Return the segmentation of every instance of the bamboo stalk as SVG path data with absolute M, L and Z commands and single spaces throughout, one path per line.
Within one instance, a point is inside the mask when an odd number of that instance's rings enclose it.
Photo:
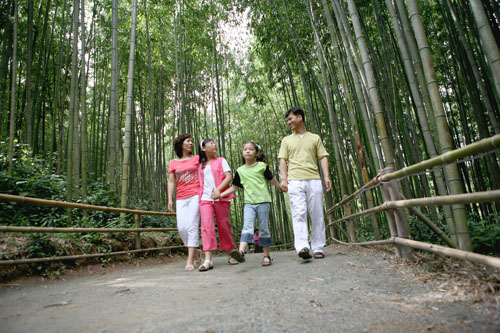
M 58 261 L 70 260 L 87 259 L 100 257 L 120 255 L 124 254 L 144 252 L 153 251 L 157 251 L 173 249 L 184 249 L 184 246 L 169 246 L 171 247 L 152 248 L 132 250 L 113 252 L 106 253 L 88 254 L 84 255 L 64 256 L 57 257 L 35 258 L 29 259 L 7 260 L 0 260 L 0 266 L 8 265 L 23 264 Z
M 421 172 L 434 167 L 449 164 L 466 157 L 476 155 L 487 152 L 493 151 L 500 148 L 500 133 L 491 137 L 480 140 L 464 147 L 453 150 L 435 157 L 382 176 L 378 175 L 371 180 L 359 189 L 336 204 L 327 210 L 326 214 L 331 214 L 334 210 L 350 201 L 359 194 L 368 189 L 378 185 L 382 182 L 392 181 Z M 467 194 L 468 197 L 471 194 Z
M 135 214 L 144 215 L 154 215 L 171 216 L 177 214 L 174 212 L 166 212 L 148 211 L 128 209 L 111 207 L 92 205 L 75 203 L 73 202 L 64 202 L 53 200 L 40 199 L 28 197 L 19 196 L 4 194 L 0 194 L 0 200 L 35 204 L 55 207 L 74 208 L 78 208 L 91 210 L 104 211 Z
M 456 249 L 448 248 L 441 246 L 397 237 L 398 238 L 394 238 L 394 243 L 432 252 L 434 253 L 448 256 L 477 263 L 488 265 L 493 267 L 500 268 L 500 258 L 488 256 L 466 251 Z
M 164 232 L 177 231 L 177 228 L 75 228 L 41 227 L 26 227 L 4 226 L 0 226 L 0 232 L 6 232 L 29 233 L 86 233 L 95 232 L 102 233 L 125 232 Z

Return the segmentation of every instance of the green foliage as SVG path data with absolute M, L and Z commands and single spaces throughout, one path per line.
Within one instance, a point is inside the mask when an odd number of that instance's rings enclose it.
M 56 255 L 56 250 L 53 243 L 51 242 L 49 234 L 45 234 L 33 233 L 28 236 L 30 241 L 28 251 L 28 258 L 35 258 L 48 257 Z
M 7 169 L 8 165 L 7 154 L 8 143 L 2 142 L 0 145 L 0 193 L 53 200 L 64 200 L 66 182 L 62 177 L 52 173 L 45 160 L 31 157 L 32 154 L 27 145 L 15 144 L 13 163 L 13 174 L 8 176 Z M 65 217 L 64 209 L 60 208 L 42 206 L 30 204 L 6 202 L 1 201 L 0 204 L 0 224 L 17 225 L 46 226 L 60 226 L 64 225 Z
M 470 229 L 473 252 L 490 255 L 500 256 L 500 216 L 493 216 L 488 219 L 489 221 L 482 220 L 475 214 L 471 214 L 469 217 L 469 229 Z
M 413 215 L 408 215 L 408 223 L 410 234 L 412 238 L 419 241 L 447 246 L 441 239 L 440 237 L 418 218 Z M 447 232 L 447 229 L 445 225 L 437 223 L 441 230 Z M 426 214 L 427 217 L 432 220 L 432 218 L 430 215 Z M 444 218 L 441 214 L 440 221 L 444 220 Z M 435 223 L 437 221 L 432 221 Z

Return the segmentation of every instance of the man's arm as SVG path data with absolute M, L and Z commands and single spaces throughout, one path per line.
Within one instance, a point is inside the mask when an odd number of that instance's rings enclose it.
M 329 175 L 329 169 L 328 158 L 326 157 L 324 157 L 320 159 L 320 163 L 322 170 L 326 187 L 326 191 L 328 192 L 331 190 L 332 186 L 332 184 Z
M 281 182 L 280 187 L 283 192 L 287 192 L 288 190 L 287 170 L 287 163 L 285 159 L 280 159 L 280 174 Z

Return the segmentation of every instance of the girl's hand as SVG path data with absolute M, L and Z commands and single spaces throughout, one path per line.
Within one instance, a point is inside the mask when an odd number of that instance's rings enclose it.
M 168 210 L 172 212 L 174 211 L 173 209 L 173 205 L 172 201 L 169 200 L 168 203 Z
M 211 194 L 211 198 L 215 200 L 220 198 L 221 196 L 220 191 L 217 189 L 213 189 Z

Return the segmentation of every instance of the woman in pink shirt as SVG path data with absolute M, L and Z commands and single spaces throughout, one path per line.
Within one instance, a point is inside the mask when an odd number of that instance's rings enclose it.
M 201 260 L 198 249 L 199 245 L 199 225 L 200 221 L 199 200 L 199 195 L 200 183 L 198 173 L 199 159 L 198 155 L 192 155 L 194 146 L 191 134 L 182 134 L 174 140 L 174 149 L 178 158 L 171 160 L 168 171 L 169 175 L 168 186 L 168 209 L 173 212 L 173 197 L 175 185 L 176 185 L 176 210 L 177 228 L 185 246 L 188 247 L 188 257 L 185 270 L 192 271 L 195 266 L 195 260 L 198 266 Z

